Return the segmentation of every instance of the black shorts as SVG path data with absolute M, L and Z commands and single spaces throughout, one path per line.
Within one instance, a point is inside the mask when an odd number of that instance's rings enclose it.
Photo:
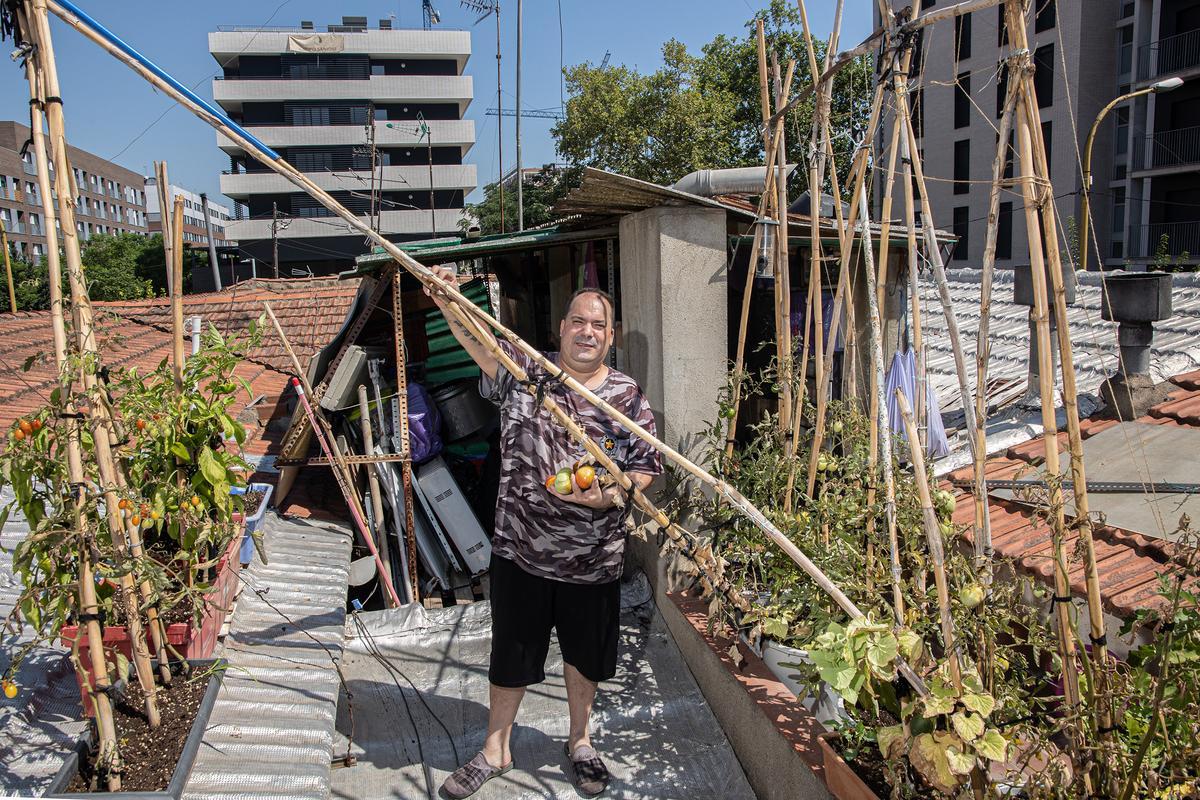
M 552 629 L 556 629 L 564 662 L 573 666 L 587 679 L 597 683 L 612 678 L 616 672 L 620 606 L 619 580 L 603 584 L 574 584 L 531 575 L 509 560 L 493 554 L 490 569 L 490 600 L 492 619 L 492 643 L 489 674 L 490 683 L 501 687 L 518 688 L 542 682 L 545 678 L 544 668 Z

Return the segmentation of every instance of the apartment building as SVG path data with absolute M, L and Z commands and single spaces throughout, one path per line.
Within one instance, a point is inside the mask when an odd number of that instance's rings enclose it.
M 346 17 L 320 31 L 309 21 L 294 29 L 224 29 L 209 34 L 209 51 L 224 72 L 213 84 L 213 98 L 237 121 L 365 221 L 377 217 L 380 231 L 396 242 L 457 232 L 465 198 L 476 186 L 476 166 L 462 163 L 475 139 L 473 122 L 462 118 L 473 96 L 471 77 L 463 74 L 470 52 L 470 32 L 449 30 L 393 30 L 388 19 L 371 28 L 365 17 Z M 364 238 L 283 178 L 269 171 L 232 141 L 218 133 L 218 145 L 230 158 L 230 168 L 221 178 L 221 192 L 236 203 L 227 232 L 245 254 L 270 268 L 277 242 L 281 275 L 296 270 L 321 274 L 349 267 L 364 248 Z
M 1200 255 L 1200 82 L 1200 45 L 1200 0 L 1033 0 L 1026 24 L 1036 70 L 1034 80 L 1053 186 L 1063 230 L 1069 232 L 1080 218 L 1083 192 L 1081 162 L 1088 132 L 1100 111 L 1116 97 L 1176 75 L 1186 80 L 1175 92 L 1142 95 L 1115 108 L 1099 126 L 1092 150 L 1091 212 L 1094 233 L 1089 259 L 1091 268 L 1141 267 L 1154 260 L 1160 249 L 1176 259 L 1195 263 Z M 1008 83 L 1003 61 L 1009 51 L 1001 5 L 932 26 L 919 37 L 913 68 L 917 125 L 936 223 L 959 237 L 948 265 L 978 268 L 982 264 L 992 166 L 997 150 L 997 128 Z M 1001 196 L 996 263 L 1002 269 L 1029 263 L 1022 200 L 1015 188 Z M 1011 178 L 1015 151 L 1009 148 L 1003 174 Z M 922 12 L 949 0 L 920 0 Z M 910 2 L 896 0 L 897 10 Z
M 204 218 L 204 198 L 200 195 L 171 183 L 168 198 L 168 214 L 173 214 L 175 197 L 181 196 L 184 202 L 183 231 L 184 246 L 208 247 L 208 235 Z M 230 207 L 207 200 L 207 206 L 214 244 L 219 247 L 229 244 L 226 229 L 232 219 Z M 157 180 L 156 176 L 145 176 L 144 181 L 148 232 L 152 235 L 162 233 L 162 225 L 158 194 Z
M 140 175 L 76 147 L 69 147 L 68 158 L 74 173 L 77 225 L 80 238 L 85 241 L 94 235 L 126 232 L 146 234 L 146 200 Z M 25 146 L 32 136 L 29 127 L 14 121 L 1 121 L 0 126 L 0 214 L 13 252 L 24 260 L 37 261 L 46 251 L 45 222 L 33 149 Z

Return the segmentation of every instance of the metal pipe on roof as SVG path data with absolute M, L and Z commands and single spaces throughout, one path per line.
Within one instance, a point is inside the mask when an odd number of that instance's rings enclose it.
M 704 197 L 710 197 L 723 194 L 760 194 L 765 191 L 766 181 L 766 170 L 761 166 L 721 169 L 705 169 L 693 171 L 672 184 L 669 188 Z M 785 168 L 789 176 L 797 164 L 788 164 Z

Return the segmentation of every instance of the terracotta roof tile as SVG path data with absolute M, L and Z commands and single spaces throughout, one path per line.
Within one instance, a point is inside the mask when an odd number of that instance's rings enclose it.
M 1108 525 L 1096 525 L 1093 531 L 1098 576 L 1105 609 L 1117 616 L 1127 617 L 1139 609 L 1158 605 L 1158 578 L 1177 551 L 1178 545 L 1162 539 Z M 989 497 L 989 513 L 993 544 L 998 556 L 1010 560 L 1022 571 L 1052 586 L 1055 579 L 1050 531 L 1045 521 L 1037 518 L 1033 509 L 1019 502 Z M 1171 393 L 1166 401 L 1152 408 L 1139 422 L 1200 427 L 1200 375 L 1199 371 L 1174 377 L 1171 382 L 1182 388 Z M 1039 437 L 1007 449 L 1004 454 L 987 460 L 986 472 L 989 479 L 1009 479 L 1041 462 L 1045 451 L 1043 438 Z M 1068 576 L 1073 594 L 1081 597 L 1086 594 L 1084 563 L 1074 555 L 1079 535 L 1072 530 L 1065 543 L 1068 556 Z M 973 495 L 968 489 L 954 488 L 957 503 L 952 522 L 968 528 L 966 535 L 970 540 L 974 511 Z M 1115 420 L 1088 419 L 1081 422 L 1081 433 L 1086 438 L 1116 424 Z M 973 469 L 967 466 L 948 475 L 949 480 L 971 480 Z M 1061 447 L 1066 458 L 1066 432 L 1058 434 Z M 1200 585 L 1200 578 L 1190 578 L 1189 582 Z

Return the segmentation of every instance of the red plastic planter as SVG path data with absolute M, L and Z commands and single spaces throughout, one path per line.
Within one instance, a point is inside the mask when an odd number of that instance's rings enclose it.
M 216 566 L 217 577 L 204 598 L 204 611 L 199 628 L 186 622 L 174 623 L 166 627 L 167 642 L 187 660 L 210 658 L 214 652 L 222 625 L 236 593 L 238 574 L 241 567 L 238 556 L 242 538 L 240 533 L 233 538 Z M 132 660 L 132 642 L 126 625 L 105 626 L 103 633 L 103 644 L 106 651 L 115 650 Z M 78 626 L 71 625 L 61 628 L 60 642 L 70 649 L 79 633 Z M 80 640 L 80 659 L 90 679 L 94 681 L 86 636 Z M 85 714 L 90 717 L 93 713 L 90 697 L 83 687 L 81 676 L 76 672 Z

